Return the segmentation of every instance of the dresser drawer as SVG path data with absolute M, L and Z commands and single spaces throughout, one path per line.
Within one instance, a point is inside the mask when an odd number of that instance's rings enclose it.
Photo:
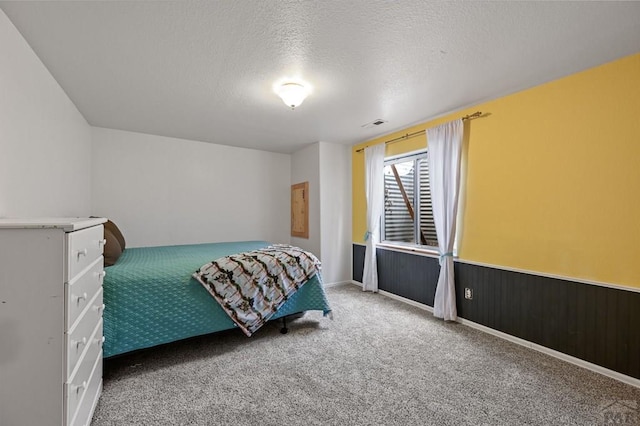
M 66 285 L 66 325 L 65 330 L 69 330 L 74 324 L 80 315 L 101 287 L 104 277 L 106 273 L 103 269 L 103 258 L 101 255 L 86 272 L 76 277 Z
M 92 373 L 95 372 L 96 364 L 102 365 L 102 327 L 100 325 L 88 343 L 88 346 L 71 378 L 65 383 L 65 399 L 67 419 L 74 419 L 78 410 L 84 402 L 85 394 L 89 393 L 93 384 L 92 379 Z
M 104 237 L 104 229 L 102 225 L 92 227 L 72 232 L 66 234 L 68 254 L 67 266 L 65 282 L 71 281 L 77 275 L 94 262 L 98 257 L 102 255 L 105 242 Z
M 103 370 L 102 353 L 100 353 L 90 377 L 87 389 L 85 390 L 83 398 L 80 402 L 75 414 L 71 418 L 70 424 L 73 426 L 89 426 L 91 422 L 93 413 L 102 389 L 102 374 Z
M 100 329 L 100 341 L 102 337 L 102 330 L 101 326 L 102 312 L 104 308 L 102 288 L 82 313 L 80 319 L 71 330 L 66 333 L 66 349 L 67 353 L 66 376 L 67 378 L 73 375 L 77 365 L 84 353 L 90 349 L 90 347 L 96 343 L 92 337 L 98 325 Z M 101 347 L 102 342 L 97 346 Z

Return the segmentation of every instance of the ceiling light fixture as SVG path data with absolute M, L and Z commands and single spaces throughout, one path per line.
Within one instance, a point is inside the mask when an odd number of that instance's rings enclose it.
M 282 99 L 285 104 L 293 109 L 300 105 L 305 99 L 308 96 L 309 92 L 308 88 L 303 85 L 298 83 L 289 82 L 281 85 L 274 90 Z

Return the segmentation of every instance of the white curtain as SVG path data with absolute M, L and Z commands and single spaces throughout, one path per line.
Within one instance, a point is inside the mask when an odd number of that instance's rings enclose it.
M 365 191 L 367 203 L 367 231 L 365 235 L 366 244 L 366 248 L 362 284 L 363 282 L 363 291 L 367 291 L 378 292 L 378 283 L 376 253 L 376 246 L 380 239 L 380 220 L 384 206 L 384 164 L 385 144 L 380 144 L 374 146 L 365 148 L 365 168 L 366 172 Z
M 463 133 L 463 125 L 462 120 L 456 120 L 427 130 L 428 159 L 432 204 L 440 255 L 440 272 L 436 289 L 434 304 L 434 315 L 447 321 L 455 321 L 457 317 L 453 254 L 456 229 L 456 222 L 460 181 L 460 168 Z

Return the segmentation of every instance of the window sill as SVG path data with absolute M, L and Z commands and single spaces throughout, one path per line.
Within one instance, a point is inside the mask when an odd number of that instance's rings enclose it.
M 439 258 L 439 251 L 437 247 L 418 246 L 406 244 L 394 243 L 386 242 L 377 243 L 377 247 L 385 249 L 422 255 L 430 257 Z M 457 256 L 453 257 L 457 259 Z

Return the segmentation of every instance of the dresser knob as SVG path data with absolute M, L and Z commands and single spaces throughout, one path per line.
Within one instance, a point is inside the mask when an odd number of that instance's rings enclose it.
M 78 341 L 74 341 L 76 345 L 76 349 L 79 349 L 81 345 L 82 346 L 86 345 L 87 341 L 87 339 L 88 338 L 84 337 L 82 339 Z
M 106 271 L 102 271 L 97 274 L 98 275 L 98 279 L 101 284 L 103 283 L 103 280 L 106 275 Z
M 105 340 L 105 337 L 103 336 L 101 337 L 97 337 L 99 338 L 94 339 L 94 343 L 99 345 L 101 347 Z
M 76 301 L 78 305 L 80 304 L 82 300 L 86 300 L 88 296 L 86 292 L 85 292 L 81 295 L 76 297 Z
M 87 385 L 87 382 L 85 381 L 83 381 L 81 385 L 77 385 L 76 388 L 76 393 L 80 393 L 82 390 L 86 389 Z
M 100 313 L 105 309 L 106 305 L 104 304 L 103 304 L 99 306 L 93 306 L 93 309 L 98 312 Z
M 102 246 L 106 245 L 106 239 L 101 239 L 103 240 L 99 240 L 98 243 L 99 247 L 103 247 Z
M 82 256 L 87 256 L 88 252 L 89 251 L 85 248 L 81 250 L 78 250 L 77 255 L 78 259 Z

